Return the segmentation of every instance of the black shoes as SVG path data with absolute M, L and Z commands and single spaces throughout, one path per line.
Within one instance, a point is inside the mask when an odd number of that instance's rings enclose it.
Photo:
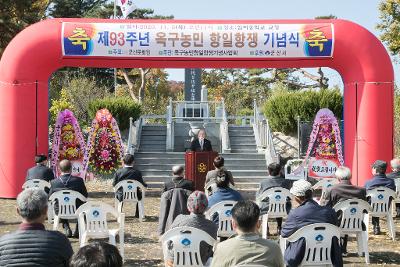
M 69 238 L 73 237 L 72 236 L 72 231 L 69 226 L 68 227 L 64 227 L 64 234 Z
M 277 235 L 280 236 L 281 234 L 281 227 L 277 227 Z
M 73 237 L 75 238 L 79 238 L 79 232 L 78 227 L 77 227 L 74 232 Z
M 373 230 L 374 235 L 380 235 L 381 234 L 380 227 L 379 226 L 375 226 L 374 225 Z

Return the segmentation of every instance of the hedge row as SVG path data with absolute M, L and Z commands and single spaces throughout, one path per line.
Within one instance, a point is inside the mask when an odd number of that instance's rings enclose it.
M 134 121 L 140 117 L 141 113 L 141 105 L 135 102 L 129 97 L 108 97 L 101 99 L 97 99 L 89 103 L 88 112 L 90 117 L 94 119 L 96 112 L 100 109 L 107 108 L 111 113 L 116 120 L 118 124 L 121 131 L 129 128 L 129 118 L 132 117 Z
M 331 110 L 339 120 L 342 118 L 343 104 L 343 98 L 339 90 L 335 89 L 324 89 L 326 90 L 314 91 L 281 91 L 272 95 L 264 105 L 263 109 L 264 113 L 268 119 L 271 127 L 273 131 L 279 131 L 288 134 L 294 134 L 297 130 L 297 116 L 299 116 L 301 121 L 313 121 L 317 112 L 322 108 L 327 108 Z

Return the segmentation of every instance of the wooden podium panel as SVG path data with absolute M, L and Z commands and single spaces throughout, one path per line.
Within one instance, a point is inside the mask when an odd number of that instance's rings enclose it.
M 213 162 L 214 158 L 218 156 L 217 152 L 213 151 L 197 152 L 191 151 L 185 153 L 185 165 L 186 179 L 193 181 L 196 190 L 204 191 L 205 180 L 207 172 L 214 169 Z

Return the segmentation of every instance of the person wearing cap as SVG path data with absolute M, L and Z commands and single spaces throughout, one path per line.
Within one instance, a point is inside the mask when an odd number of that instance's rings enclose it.
M 232 210 L 232 224 L 233 228 L 237 234 L 236 236 L 227 240 L 217 244 L 211 266 L 214 267 L 252 266 L 284 267 L 284 264 L 281 250 L 276 241 L 264 239 L 260 236 L 259 231 L 261 225 L 260 216 L 260 210 L 257 204 L 250 200 L 243 200 L 236 203 Z
M 376 160 L 371 167 L 372 167 L 372 173 L 373 177 L 365 183 L 365 187 L 367 191 L 379 187 L 386 187 L 394 191 L 396 190 L 395 184 L 393 179 L 386 176 L 387 163 L 385 161 L 381 160 Z M 379 217 L 372 217 L 373 231 L 375 235 L 379 235 L 381 233 L 380 230 Z
M 163 193 L 164 192 L 165 192 L 172 189 L 179 188 L 185 189 L 187 190 L 194 191 L 194 186 L 192 181 L 185 179 L 184 178 L 184 167 L 180 165 L 176 165 L 172 167 L 172 172 L 173 176 L 171 181 L 167 182 L 164 183 Z
M 345 166 L 339 166 L 335 173 L 335 177 L 338 179 L 339 183 L 334 185 L 328 189 L 324 197 L 320 201 L 321 206 L 325 205 L 330 207 L 334 207 L 339 202 L 354 198 L 364 200 L 366 200 L 366 192 L 365 188 L 355 186 L 350 183 L 351 176 L 351 172 L 349 168 Z M 347 244 L 348 236 L 346 235 L 341 239 L 342 243 L 342 254 L 347 256 Z M 341 211 L 336 215 L 338 215 L 338 220 L 340 223 L 341 217 Z M 365 225 L 362 226 L 365 227 Z
M 45 181 L 49 182 L 55 178 L 54 174 L 52 169 L 51 169 L 46 166 L 47 162 L 47 156 L 42 154 L 41 155 L 37 155 L 35 156 L 35 160 L 36 166 L 33 167 L 27 170 L 26 181 L 34 179 L 46 180 Z
M 387 175 L 388 178 L 390 178 L 394 179 L 395 184 L 399 183 L 400 181 L 400 160 L 399 158 L 395 158 L 391 160 L 390 165 L 391 163 L 392 172 Z M 396 217 L 399 218 L 400 216 L 400 203 L 396 203 Z M 400 189 L 396 188 L 396 192 L 397 191 Z
M 299 180 L 294 182 L 290 192 L 293 196 L 294 205 L 298 207 L 291 210 L 286 221 L 282 227 L 281 236 L 285 238 L 289 237 L 298 230 L 303 227 L 315 223 L 329 223 L 334 225 L 338 224 L 337 216 L 334 210 L 327 206 L 321 206 L 312 199 L 312 186 L 307 180 Z M 304 238 L 301 238 L 294 242 L 290 242 L 287 246 L 284 255 L 285 262 L 288 267 L 294 267 L 299 266 L 303 259 L 306 244 Z M 343 263 L 341 250 L 338 239 L 334 238 L 332 241 L 332 248 L 331 253 L 332 263 L 334 267 L 342 267 Z
M 207 208 L 208 204 L 207 196 L 201 191 L 195 191 L 189 195 L 187 202 L 187 208 L 191 215 L 178 215 L 173 222 L 170 227 L 170 229 L 183 226 L 193 227 L 202 230 L 207 233 L 216 240 L 217 236 L 218 227 L 211 221 L 205 218 L 204 212 Z M 206 263 L 213 254 L 213 247 L 204 242 L 200 242 L 200 256 L 204 266 Z M 168 244 L 168 254 L 165 260 L 167 266 L 173 266 L 173 246 L 172 242 Z

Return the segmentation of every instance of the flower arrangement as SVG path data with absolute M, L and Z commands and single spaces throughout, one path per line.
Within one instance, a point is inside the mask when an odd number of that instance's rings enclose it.
M 331 123 L 323 123 L 325 124 L 321 124 L 317 135 L 317 141 L 312 154 L 313 155 L 318 158 L 329 159 L 335 159 L 336 157 L 336 145 L 335 134 L 333 130 L 332 125 Z
M 54 129 L 53 141 L 52 146 L 52 153 L 51 157 L 53 169 L 54 169 L 55 173 L 59 173 L 58 167 L 58 162 L 64 159 L 76 162 L 82 161 L 85 153 L 85 144 L 79 124 L 73 113 L 67 109 L 62 111 L 58 114 L 56 123 Z M 79 175 L 84 178 L 80 173 L 76 173 L 73 175 Z
M 112 173 L 122 165 L 123 148 L 122 145 L 121 138 L 118 126 L 115 120 L 107 109 L 102 109 L 97 112 L 95 118 L 92 122 L 92 126 L 89 135 L 87 145 L 87 152 L 85 156 L 84 163 L 85 169 L 89 168 L 92 172 L 105 175 Z
M 344 165 L 341 143 L 340 131 L 337 120 L 332 112 L 328 109 L 321 109 L 317 114 L 314 121 L 306 156 L 306 160 L 312 157 L 319 159 L 333 160 L 337 161 L 340 165 Z

